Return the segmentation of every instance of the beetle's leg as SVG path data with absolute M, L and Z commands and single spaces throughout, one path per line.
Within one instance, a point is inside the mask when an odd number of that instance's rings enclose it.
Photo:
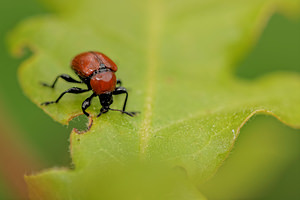
M 122 81 L 119 79 L 117 79 L 117 83 L 115 84 L 119 84 L 117 85 L 122 86 Z
M 114 89 L 116 90 L 113 91 L 113 95 L 125 94 L 124 93 L 126 94 L 125 100 L 123 105 L 123 109 L 121 110 L 125 111 L 126 106 L 128 97 L 128 93 L 126 89 L 127 88 L 122 87 L 118 87 Z
M 68 82 L 77 83 L 83 83 L 82 81 L 78 81 L 74 79 L 68 75 L 67 74 L 63 74 L 58 76 L 57 76 L 55 80 L 52 85 L 47 84 L 42 82 L 41 84 L 44 86 L 54 88 L 56 83 L 57 82 L 59 78 L 61 78 Z
M 113 95 L 126 94 L 125 100 L 123 105 L 123 109 L 121 110 L 111 109 L 109 110 L 122 111 L 120 112 L 125 113 L 131 116 L 132 116 L 138 113 L 139 112 L 127 112 L 125 111 L 128 97 L 128 93 L 126 89 L 127 88 L 122 87 L 118 87 L 113 91 Z
M 50 101 L 42 103 L 41 105 L 47 105 L 55 103 L 58 103 L 61 98 L 67 93 L 71 93 L 76 94 L 83 93 L 91 90 L 89 89 L 82 89 L 77 87 L 73 87 L 65 91 L 60 95 L 56 101 Z
M 96 96 L 93 92 L 93 94 L 85 100 L 82 104 L 82 110 L 84 114 L 88 117 L 89 117 L 89 113 L 86 112 L 86 109 L 90 106 L 91 102 L 91 100 Z

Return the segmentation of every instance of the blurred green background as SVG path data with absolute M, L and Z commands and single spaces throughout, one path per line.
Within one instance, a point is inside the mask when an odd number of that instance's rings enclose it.
M 20 59 L 14 58 L 9 54 L 5 39 L 16 25 L 25 18 L 52 13 L 52 11 L 46 8 L 39 2 L 35 0 L 17 0 L 13 1 L 2 1 L 0 8 L 0 61 L 1 65 L 0 82 L 0 192 L 0 199 L 20 199 L 25 198 L 26 194 L 22 180 L 22 173 L 30 173 L 35 170 L 58 166 L 70 166 L 69 149 L 69 134 L 73 127 L 81 126 L 78 119 L 74 119 L 68 127 L 58 124 L 24 96 L 20 88 L 17 78 L 17 69 L 21 62 L 30 56 L 30 52 L 25 53 L 25 57 Z M 237 143 L 229 158 L 212 179 L 200 189 L 209 199 L 294 199 L 300 196 L 300 131 L 286 126 L 271 116 L 256 116 L 243 127 Z M 300 19 L 291 20 L 277 14 L 272 17 L 258 42 L 240 62 L 236 68 L 236 76 L 251 81 L 266 74 L 276 71 L 287 71 L 294 73 L 300 73 Z

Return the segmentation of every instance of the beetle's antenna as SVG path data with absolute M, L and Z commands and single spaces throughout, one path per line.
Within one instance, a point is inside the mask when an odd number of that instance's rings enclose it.
M 124 113 L 132 117 L 134 117 L 135 114 L 136 116 L 136 112 L 127 112 L 122 110 L 109 108 L 109 110 L 114 111 L 118 111 L 122 113 Z

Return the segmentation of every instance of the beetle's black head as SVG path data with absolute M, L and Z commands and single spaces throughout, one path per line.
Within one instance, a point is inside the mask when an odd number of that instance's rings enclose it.
M 103 113 L 104 113 L 108 111 L 110 106 L 113 102 L 112 93 L 111 92 L 109 93 L 100 94 L 99 96 L 100 102 L 102 106 L 101 110 L 102 112 Z

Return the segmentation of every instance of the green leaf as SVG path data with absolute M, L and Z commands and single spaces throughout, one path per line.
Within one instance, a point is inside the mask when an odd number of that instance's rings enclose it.
M 81 103 L 89 94 L 65 96 L 58 105 L 40 106 L 41 102 L 56 99 L 61 92 L 74 85 L 60 81 L 54 90 L 40 86 L 40 81 L 51 83 L 57 75 L 64 73 L 72 74 L 69 64 L 73 56 L 84 51 L 95 50 L 103 52 L 113 59 L 119 66 L 118 76 L 130 91 L 128 107 L 129 111 L 141 111 L 140 115 L 134 118 L 116 113 L 110 112 L 98 118 L 95 117 L 100 110 L 99 103 L 95 100 L 88 112 L 93 113 L 90 130 L 83 134 L 73 131 L 71 135 L 71 151 L 75 170 L 52 170 L 26 178 L 32 199 L 49 199 L 51 195 L 64 199 L 75 199 L 88 193 L 78 189 L 78 185 L 90 186 L 95 183 L 102 185 L 109 180 L 115 181 L 122 179 L 118 176 L 105 177 L 101 183 L 96 177 L 100 177 L 112 163 L 123 166 L 132 166 L 131 162 L 142 161 L 146 163 L 158 162 L 170 167 L 178 167 L 185 170 L 190 180 L 199 185 L 213 175 L 228 155 L 239 133 L 240 128 L 252 116 L 257 113 L 270 114 L 293 126 L 299 126 L 300 116 L 300 82 L 299 75 L 288 73 L 273 73 L 254 81 L 241 80 L 233 76 L 235 65 L 256 40 L 266 21 L 276 8 L 289 14 L 295 14 L 300 8 L 300 0 L 228 1 L 196 1 L 192 0 L 182 1 L 166 1 L 150 0 L 146 2 L 138 1 L 98 1 L 94 0 L 80 1 L 56 1 L 46 2 L 57 12 L 52 15 L 36 17 L 23 22 L 14 31 L 10 39 L 11 51 L 19 55 L 23 46 L 28 46 L 35 54 L 20 67 L 19 76 L 23 90 L 29 97 L 56 121 L 66 124 L 75 116 L 82 114 Z M 124 97 L 116 96 L 112 107 L 121 108 Z M 101 195 L 101 187 L 88 192 L 94 197 Z M 93 182 L 83 178 L 86 173 L 98 180 Z M 187 193 L 194 193 L 190 186 Z M 96 169 L 103 170 L 100 174 Z
M 286 126 L 275 119 L 267 116 L 257 115 L 254 120 L 250 120 L 245 127 L 242 128 L 240 136 L 228 158 L 220 168 L 214 177 L 201 186 L 201 191 L 206 195 L 208 199 L 296 199 L 299 195 L 299 191 L 297 187 L 300 179 L 300 174 L 298 174 L 300 163 L 299 156 L 300 158 L 300 130 L 293 129 Z

